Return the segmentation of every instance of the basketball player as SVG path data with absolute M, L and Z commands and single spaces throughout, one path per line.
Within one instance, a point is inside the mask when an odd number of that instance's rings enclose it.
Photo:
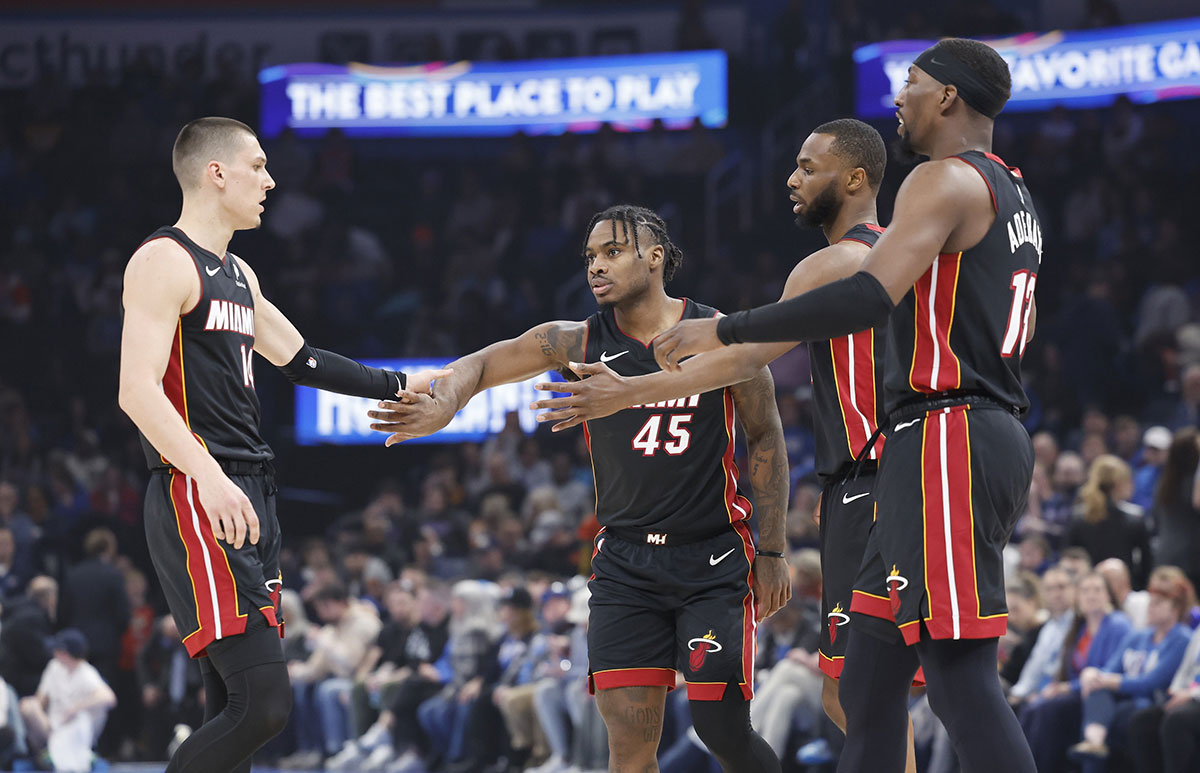
M 171 162 L 184 196 L 179 221 L 152 234 L 135 252 L 125 270 L 119 404 L 138 427 L 152 476 L 145 500 L 145 531 L 155 568 L 189 654 L 199 660 L 206 693 L 205 723 L 180 746 L 166 770 L 181 773 L 249 772 L 252 753 L 282 729 L 290 709 L 291 693 L 279 638 L 283 631 L 276 607 L 282 582 L 278 564 L 280 542 L 270 450 L 261 437 L 251 355 L 257 350 L 296 383 L 374 398 L 396 395 L 398 389 L 427 390 L 430 379 L 446 371 L 405 374 L 373 368 L 310 346 L 279 310 L 263 297 L 254 270 L 225 249 L 235 231 L 259 227 L 265 194 L 275 186 L 254 131 L 236 120 L 211 116 L 186 124 L 175 143 Z
M 874 516 L 873 482 L 883 438 L 875 434 L 882 411 L 882 376 L 885 328 L 875 330 L 809 344 L 815 408 L 816 466 L 823 487 L 818 508 L 823 575 L 822 602 L 824 620 L 819 647 L 819 665 L 825 676 L 822 696 L 826 713 L 844 731 L 846 722 L 836 694 L 848 635 L 852 589 Z M 884 173 L 886 148 L 877 130 L 858 120 L 840 119 L 818 126 L 803 143 L 787 183 L 799 227 L 821 227 L 830 244 L 794 266 L 781 297 L 788 299 L 827 282 L 854 275 L 883 230 L 877 224 L 876 195 Z M 646 395 L 645 400 L 671 399 L 741 381 L 794 346 L 791 342 L 731 347 L 699 355 L 682 364 L 678 372 L 661 371 L 633 378 L 623 378 L 603 363 L 580 365 L 575 371 L 588 378 L 568 384 L 543 384 L 537 388 L 572 394 L 536 402 L 540 421 L 557 421 L 556 431 L 610 414 Z M 909 752 L 908 770 L 915 771 L 915 757 Z
M 601 530 L 594 545 L 588 650 L 590 684 L 609 732 L 611 770 L 655 770 L 666 692 L 675 687 L 677 667 L 684 672 L 695 730 L 726 771 L 780 771 L 780 764 L 768 744 L 750 728 L 756 624 L 786 603 L 790 595 L 783 528 L 788 492 L 786 452 L 769 370 L 762 369 L 740 386 L 696 392 L 677 400 L 645 401 L 583 427 L 592 457 Z M 596 214 L 589 225 L 583 250 L 588 278 L 601 309 L 584 322 L 550 322 L 451 363 L 453 375 L 434 384 L 432 396 L 404 394 L 405 405 L 390 403 L 372 414 L 392 442 L 437 431 L 477 392 L 575 363 L 601 361 L 626 377 L 657 371 L 649 342 L 679 319 L 714 317 L 715 309 L 666 295 L 665 286 L 683 258 L 658 215 L 641 207 L 617 206 Z M 748 528 L 751 504 L 740 492 L 734 462 L 735 415 L 745 427 L 761 534 L 757 551 Z
M 877 518 L 853 595 L 854 632 L 848 643 L 840 696 L 847 715 L 847 742 L 838 771 L 901 771 L 907 688 L 919 665 L 924 668 L 930 705 L 945 725 L 965 771 L 1034 771 L 1034 763 L 1019 726 L 999 687 L 996 643 L 1007 627 L 1001 552 L 1027 499 L 1033 462 L 1030 439 L 1015 415 L 1029 405 L 1021 383 L 1020 360 L 1034 323 L 1033 296 L 1042 248 L 1041 226 L 1020 172 L 991 153 L 993 122 L 1011 94 L 1008 65 L 991 47 L 975 41 L 947 38 L 918 55 L 896 100 L 901 141 L 930 160 L 911 172 L 898 193 L 893 221 L 857 274 L 792 299 L 711 321 L 686 321 L 656 341 L 656 359 L 670 369 L 684 356 L 738 342 L 817 339 L 867 329 L 890 318 L 885 390 L 889 434 L 876 484 Z

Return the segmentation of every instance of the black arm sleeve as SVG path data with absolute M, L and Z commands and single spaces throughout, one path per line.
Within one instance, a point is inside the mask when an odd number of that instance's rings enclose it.
M 895 307 L 885 289 L 873 275 L 862 270 L 854 275 L 822 286 L 794 298 L 731 314 L 719 320 L 717 334 L 723 344 L 771 342 L 821 341 L 872 328 L 886 321 Z
M 370 367 L 336 353 L 313 348 L 305 342 L 290 362 L 279 368 L 293 383 L 338 393 L 378 399 L 395 399 L 398 390 L 406 387 L 407 377 L 402 372 Z

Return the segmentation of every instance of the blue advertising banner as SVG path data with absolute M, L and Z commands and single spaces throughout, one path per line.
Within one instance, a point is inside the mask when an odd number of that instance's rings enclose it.
M 427 136 L 537 134 L 596 131 L 605 122 L 645 130 L 655 118 L 683 126 L 697 118 L 708 127 L 723 127 L 727 120 L 727 63 L 724 51 L 689 52 L 490 63 L 456 62 L 397 67 L 365 65 L 290 64 L 261 70 L 261 133 L 270 138 L 289 128 L 302 135 L 317 135 L 336 127 L 351 136 L 423 135 Z
M 1138 104 L 1200 96 L 1200 18 L 1193 19 L 1075 32 L 1028 33 L 1008 38 L 987 40 L 1008 62 L 1012 75 L 1012 96 L 1005 111 L 1045 110 L 1056 105 L 1081 108 L 1104 107 L 1123 94 Z M 893 98 L 903 85 L 909 67 L 916 56 L 935 42 L 931 40 L 902 40 L 869 45 L 856 50 L 857 89 L 856 108 L 860 117 L 871 118 L 894 115 Z
M 338 394 L 297 385 L 295 389 L 295 440 L 298 445 L 308 446 L 322 444 L 345 445 L 381 445 L 387 436 L 369 429 L 372 420 L 366 413 L 376 406 L 377 400 Z M 527 407 L 534 401 L 552 394 L 536 391 L 532 385 L 542 381 L 563 381 L 562 376 L 556 372 L 549 372 L 520 383 L 503 385 L 488 390 L 476 396 L 458 413 L 447 427 L 431 436 L 405 442 L 416 443 L 448 443 L 481 441 L 504 428 L 509 412 L 517 412 L 524 433 L 532 434 L 537 427 L 536 413 Z M 397 360 L 363 360 L 368 365 L 407 372 L 444 367 L 445 361 L 401 359 Z

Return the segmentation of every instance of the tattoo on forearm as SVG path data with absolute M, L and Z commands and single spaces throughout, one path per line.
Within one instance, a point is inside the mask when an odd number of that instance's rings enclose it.
M 760 543 L 774 548 L 784 542 L 784 525 L 788 503 L 789 479 L 786 446 L 776 405 L 773 384 L 770 378 L 761 375 L 736 388 L 737 406 L 747 429 L 748 445 L 750 456 L 750 477 L 760 518 Z

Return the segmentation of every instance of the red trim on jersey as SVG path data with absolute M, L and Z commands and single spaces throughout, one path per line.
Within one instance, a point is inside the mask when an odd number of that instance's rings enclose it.
M 892 622 L 896 622 L 888 598 L 879 596 L 856 589 L 852 591 L 850 611 L 854 613 L 864 614 Z
M 877 428 L 874 347 L 874 329 L 829 340 L 831 358 L 842 422 L 850 455 L 854 458 L 858 455 Z M 869 454 L 869 458 L 877 460 L 882 444 L 882 434 Z
M 840 239 L 839 238 L 838 243 L 850 241 L 862 244 L 868 247 L 874 247 L 870 243 L 856 237 L 844 237 Z
M 990 181 L 981 168 L 968 159 L 961 156 L 951 156 L 967 164 L 977 171 L 987 186 L 991 197 L 994 212 L 998 212 L 998 204 L 994 190 Z M 1001 160 L 999 163 L 1004 164 Z
M 617 320 L 617 316 L 614 309 L 613 316 L 614 324 L 622 335 L 640 344 L 647 349 L 651 348 L 654 338 L 649 342 L 643 342 L 642 340 L 628 334 L 622 330 Z M 684 304 L 679 318 L 677 322 L 682 320 L 686 314 L 689 302 L 687 298 L 683 298 Z M 655 338 L 659 337 L 656 334 Z
M 724 501 L 727 509 L 730 523 L 749 519 L 753 510 L 752 503 L 737 491 L 737 469 L 734 461 L 736 432 L 734 423 L 735 415 L 731 388 L 726 387 L 722 391 L 726 431 L 728 440 L 722 459 L 722 465 L 725 475 Z M 734 517 L 733 512 L 739 512 L 739 517 Z
M 676 681 L 676 671 L 672 668 L 618 668 L 589 673 L 588 681 L 589 693 L 594 695 L 597 690 L 638 686 L 665 686 L 669 692 L 675 689 Z
M 826 675 L 834 679 L 839 679 L 843 670 L 844 660 L 844 656 L 830 657 L 823 652 L 819 652 L 819 669 Z
M 224 548 L 217 543 L 207 516 L 200 502 L 198 489 L 190 478 L 172 470 L 170 484 L 171 501 L 176 515 L 177 529 L 185 549 L 185 567 L 189 577 L 195 605 L 198 628 L 182 640 L 191 657 L 202 657 L 208 645 L 218 638 L 244 633 L 246 625 L 246 615 L 239 610 L 237 586 Z
M 956 389 L 961 386 L 961 371 L 959 359 L 951 349 L 950 336 L 955 311 L 957 286 L 960 273 L 962 253 L 941 253 L 914 286 L 915 303 L 913 351 L 909 382 L 915 392 L 929 393 Z
M 724 682 L 692 682 L 688 681 L 686 684 L 688 701 L 718 701 L 722 700 L 726 689 L 728 685 Z
M 984 152 L 984 156 L 1007 168 L 1012 174 L 1018 178 L 1024 178 L 1019 168 L 1010 166 L 996 154 L 989 152 Z
M 984 638 L 1002 635 L 1006 629 L 1006 614 L 981 617 L 975 551 L 975 529 L 972 500 L 973 490 L 969 428 L 969 406 L 963 405 L 931 413 L 925 421 L 922 457 L 922 482 L 925 547 L 925 583 L 929 614 L 925 621 L 930 636 L 935 639 Z
M 734 530 L 742 540 L 744 552 L 750 567 L 747 577 L 747 593 L 743 601 L 742 644 L 742 678 L 740 685 L 745 700 L 750 701 L 753 697 L 753 671 L 756 658 L 757 601 L 754 597 L 754 569 L 755 549 L 751 533 L 745 520 L 733 524 Z

